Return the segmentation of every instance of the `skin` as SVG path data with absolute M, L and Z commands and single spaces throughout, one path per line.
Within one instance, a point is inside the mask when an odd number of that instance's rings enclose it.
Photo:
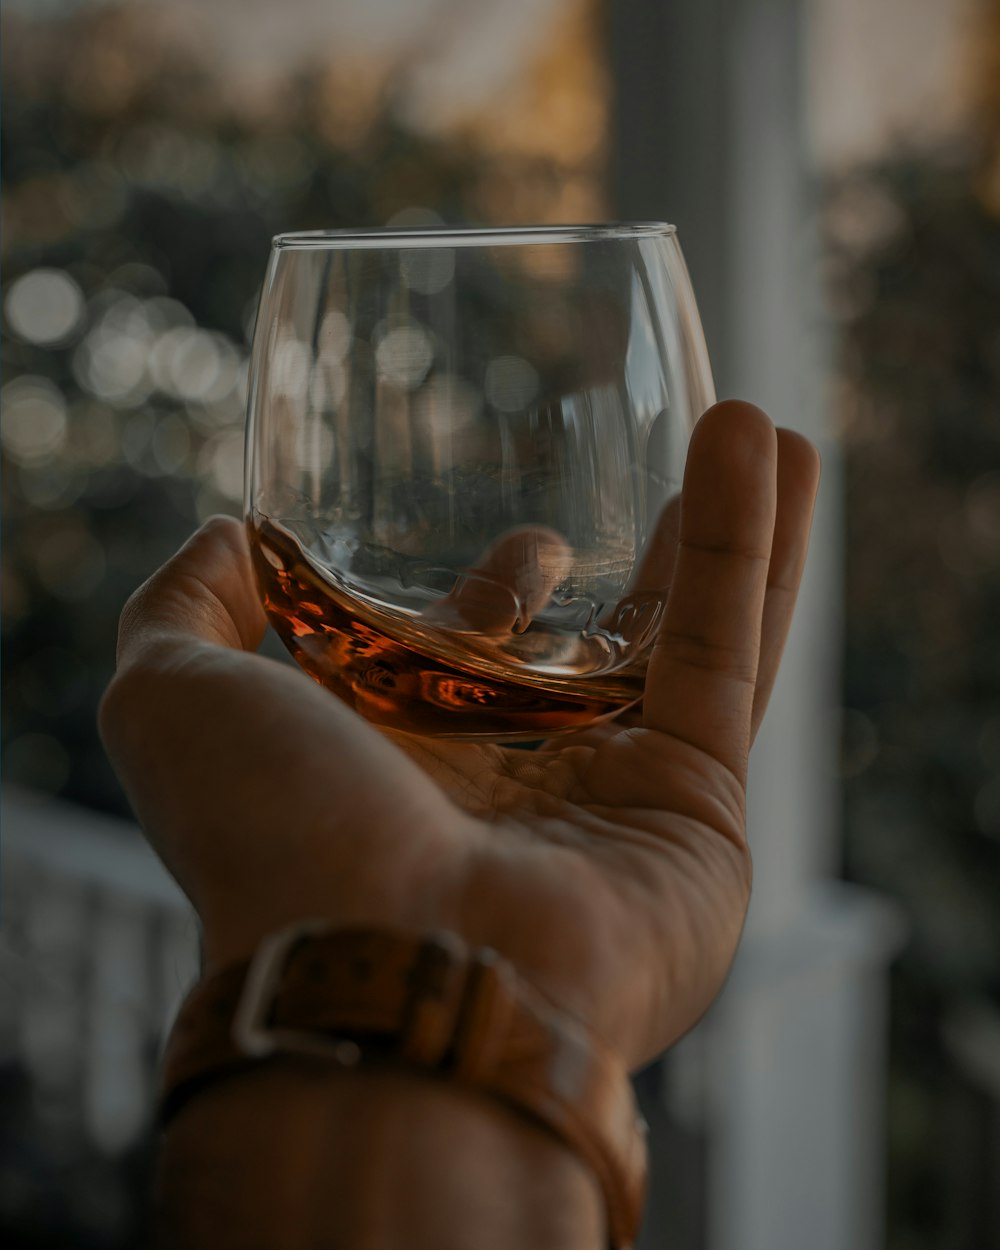
M 453 930 L 473 944 L 493 946 L 551 999 L 592 1027 L 634 1068 L 658 1055 L 693 1025 L 719 991 L 735 952 L 749 899 L 751 866 L 745 823 L 747 757 L 776 676 L 804 563 L 819 471 L 816 450 L 749 404 L 728 401 L 707 412 L 693 434 L 680 509 L 680 533 L 668 604 L 652 658 L 640 716 L 530 752 L 387 734 L 372 727 L 294 668 L 254 655 L 265 628 L 241 525 L 215 517 L 131 598 L 121 618 L 117 673 L 103 701 L 104 740 L 148 837 L 201 916 L 207 966 L 248 956 L 264 936 L 307 915 L 338 923 Z M 361 1106 L 376 1120 L 410 1101 L 412 1134 L 359 1152 L 357 1192 L 390 1167 L 409 1246 L 462 1244 L 463 1210 L 479 1229 L 500 1178 L 526 1196 L 518 1210 L 531 1225 L 498 1229 L 496 1245 L 600 1245 L 600 1208 L 592 1182 L 562 1147 L 535 1128 L 431 1085 L 386 1093 L 368 1077 L 311 1073 L 307 1078 L 290 1063 L 261 1078 L 207 1092 L 178 1117 L 164 1156 L 176 1174 L 195 1158 L 221 1166 L 218 1143 L 248 1116 L 240 1141 L 299 1108 L 296 1133 L 306 1136 L 317 1080 L 335 1105 Z M 298 1192 L 302 1175 L 329 1175 L 339 1146 L 328 1131 L 286 1177 L 287 1193 L 272 1166 L 258 1202 L 284 1225 L 282 1245 L 291 1245 L 290 1219 L 307 1246 L 317 1201 Z M 470 1164 L 462 1143 L 482 1138 L 475 1155 L 492 1162 L 452 1192 L 428 1185 L 426 1156 L 412 1142 L 454 1151 L 457 1176 Z M 333 1225 L 356 1221 L 343 1245 L 386 1247 L 342 1194 Z M 555 1192 L 583 1222 L 562 1230 L 544 1226 Z M 228 1166 L 247 1175 L 267 1156 L 266 1133 Z M 537 1212 L 529 1199 L 541 1175 L 549 1180 Z

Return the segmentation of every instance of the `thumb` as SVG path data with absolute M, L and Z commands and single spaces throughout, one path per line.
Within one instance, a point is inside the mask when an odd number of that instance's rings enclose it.
M 257 650 L 266 628 L 266 618 L 257 595 L 245 527 L 232 517 L 217 516 L 210 518 L 175 555 L 132 595 L 123 610 L 119 626 L 117 661 L 120 670 L 148 657 L 150 653 L 180 641 L 197 641 L 244 650 Z

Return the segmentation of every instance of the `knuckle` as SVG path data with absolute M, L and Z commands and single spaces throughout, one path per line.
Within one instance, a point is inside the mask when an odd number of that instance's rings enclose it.
M 654 648 L 687 667 L 723 674 L 726 678 L 751 687 L 755 685 L 757 668 L 754 652 L 749 651 L 746 646 L 728 644 L 706 635 L 666 628 L 657 639 Z
M 713 557 L 730 563 L 769 564 L 771 553 L 770 545 L 764 546 L 749 544 L 737 541 L 702 539 L 688 536 L 681 539 L 681 549 L 705 557 Z
M 242 522 L 229 515 L 217 513 L 207 518 L 202 525 L 200 533 L 216 535 L 225 538 L 231 538 L 242 533 Z

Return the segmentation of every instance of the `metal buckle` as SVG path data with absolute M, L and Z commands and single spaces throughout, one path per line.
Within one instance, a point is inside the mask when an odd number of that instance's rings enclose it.
M 310 919 L 295 924 L 265 940 L 252 957 L 232 1026 L 232 1038 L 239 1051 L 251 1058 L 260 1058 L 277 1053 L 291 1053 L 334 1059 L 343 1066 L 354 1066 L 362 1057 L 357 1043 L 346 1039 L 324 1038 L 299 1030 L 274 1028 L 268 1023 L 289 958 L 297 945 L 306 938 L 334 930 L 327 920 Z

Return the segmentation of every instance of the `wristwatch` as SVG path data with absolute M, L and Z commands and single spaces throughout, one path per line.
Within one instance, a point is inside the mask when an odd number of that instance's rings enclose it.
M 199 1089 L 276 1056 L 312 1056 L 346 1067 L 384 1063 L 412 1067 L 504 1101 L 558 1136 L 591 1166 L 604 1192 L 612 1250 L 629 1250 L 638 1231 L 646 1182 L 646 1132 L 624 1064 L 592 1031 L 552 1003 L 491 948 L 471 948 L 450 931 L 423 935 L 391 930 L 337 929 L 320 920 L 309 920 L 266 938 L 251 959 L 207 975 L 185 999 L 169 1038 L 161 1071 L 160 1121 L 164 1126 Z

